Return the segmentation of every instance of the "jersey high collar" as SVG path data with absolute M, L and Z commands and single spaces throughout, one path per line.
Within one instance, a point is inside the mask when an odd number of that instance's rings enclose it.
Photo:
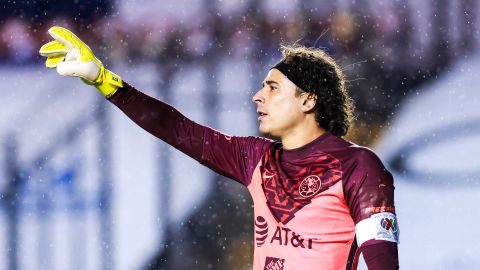
M 316 149 L 323 148 L 328 144 L 329 139 L 331 139 L 336 136 L 330 134 L 329 132 L 325 132 L 314 140 L 310 142 L 305 145 L 298 148 L 292 149 L 287 150 L 282 147 L 282 160 L 287 161 L 292 160 L 296 160 L 301 159 L 307 156 L 316 150 Z

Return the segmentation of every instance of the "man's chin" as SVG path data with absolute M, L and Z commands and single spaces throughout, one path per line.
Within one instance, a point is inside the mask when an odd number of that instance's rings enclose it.
M 263 136 L 269 136 L 270 132 L 269 133 L 269 129 L 264 127 L 260 124 L 258 128 L 259 133 Z
M 273 135 L 272 134 L 270 130 L 262 129 L 260 126 L 259 129 L 260 136 L 276 140 L 279 138 L 277 136 Z

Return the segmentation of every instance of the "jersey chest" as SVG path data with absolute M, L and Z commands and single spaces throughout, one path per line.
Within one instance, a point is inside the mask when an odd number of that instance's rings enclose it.
M 259 164 L 254 172 L 251 183 L 248 187 L 254 202 L 256 241 L 258 245 L 264 243 L 275 244 L 279 246 L 289 246 L 297 248 L 312 249 L 317 243 L 333 241 L 350 241 L 354 235 L 354 223 L 344 197 L 341 171 L 334 166 L 315 166 L 302 169 L 294 178 L 286 179 L 288 174 L 270 166 L 263 166 Z
M 296 197 L 286 190 L 282 190 L 277 186 L 269 186 L 264 176 L 271 177 L 273 176 L 261 174 L 261 166 L 257 166 L 248 188 L 254 201 L 254 236 L 255 240 L 254 269 L 298 269 L 300 265 L 302 269 L 344 269 L 355 235 L 355 227 L 343 194 L 342 179 L 336 181 L 324 189 L 316 190 L 318 184 L 308 182 L 309 187 L 302 187 L 301 183 L 297 187 Z M 314 194 L 311 198 L 300 202 L 296 200 L 301 192 Z M 311 180 L 307 178 L 306 182 Z

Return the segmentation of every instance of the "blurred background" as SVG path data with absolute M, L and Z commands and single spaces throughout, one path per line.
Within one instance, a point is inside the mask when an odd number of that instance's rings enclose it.
M 480 77 L 479 1 L 473 0 L 380 1 L 248 0 L 237 1 L 217 0 L 192 1 L 180 0 L 53 0 L 47 1 L 1 0 L 0 8 L 0 269 L 251 269 L 253 249 L 252 201 L 245 188 L 208 170 L 137 127 L 97 92 L 77 79 L 58 76 L 54 70 L 47 70 L 37 52 L 41 45 L 50 40 L 46 30 L 53 25 L 64 26 L 77 33 L 109 68 L 146 93 L 168 102 L 196 121 L 234 135 L 257 135 L 256 113 L 251 99 L 269 69 L 280 57 L 279 45 L 296 43 L 324 49 L 338 61 L 347 76 L 348 88 L 356 103 L 356 122 L 346 138 L 375 150 L 395 177 L 397 214 L 401 231 L 400 264 L 403 269 L 480 269 L 480 231 L 475 227 L 480 221 L 480 211 L 476 206 L 480 196 L 480 92 L 477 87 Z M 367 269 L 362 261 L 359 269 Z

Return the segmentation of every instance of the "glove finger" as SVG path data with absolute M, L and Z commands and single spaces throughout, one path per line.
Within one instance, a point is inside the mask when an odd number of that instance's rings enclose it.
M 63 54 L 58 54 L 60 55 L 56 55 L 50 56 L 48 57 L 45 64 L 47 68 L 53 68 L 57 67 L 58 64 L 65 59 L 65 55 Z
M 63 54 L 63 55 L 67 53 L 68 51 L 67 47 L 61 43 L 55 40 L 45 44 L 40 48 L 39 53 L 41 56 L 48 57 L 55 55 Z
M 68 61 L 76 61 L 80 59 L 80 55 L 78 50 L 72 50 L 68 52 L 65 57 L 66 57 L 65 60 Z
M 93 82 L 98 78 L 100 71 L 100 67 L 92 61 L 87 62 L 71 61 L 60 62 L 57 66 L 57 72 L 61 75 L 66 76 L 70 76 L 81 77 Z
M 86 46 L 88 46 L 80 40 L 77 36 L 67 29 L 62 27 L 54 26 L 49 29 L 48 32 L 54 39 L 63 44 L 69 49 L 81 49 L 81 47 Z

